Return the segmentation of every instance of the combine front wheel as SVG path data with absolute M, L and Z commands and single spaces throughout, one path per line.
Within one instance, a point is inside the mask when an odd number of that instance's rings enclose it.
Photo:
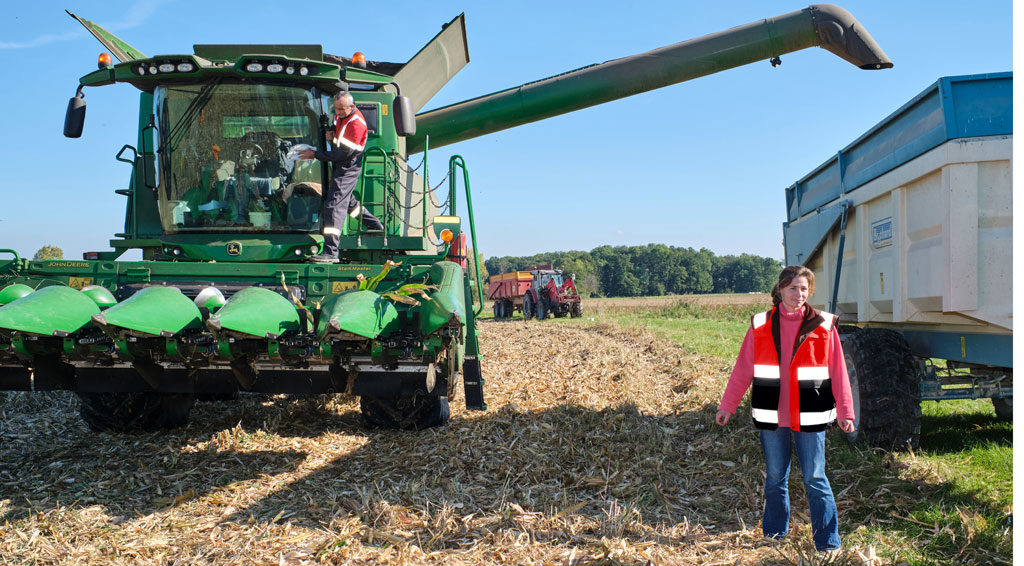
M 448 422 L 450 415 L 448 397 L 438 396 L 427 394 L 417 394 L 410 397 L 390 398 L 383 398 L 364 396 L 360 397 L 360 403 L 363 420 L 368 426 L 393 429 L 414 430 L 420 430 L 442 425 Z
M 195 401 L 195 395 L 190 393 L 158 393 L 154 392 L 104 393 L 77 392 L 81 404 L 80 415 L 92 431 L 126 432 L 136 430 L 153 431 L 171 429 L 183 426 L 187 423 L 190 411 Z

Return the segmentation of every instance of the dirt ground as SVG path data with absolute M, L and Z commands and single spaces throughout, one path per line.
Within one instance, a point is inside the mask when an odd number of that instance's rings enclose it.
M 765 543 L 756 527 L 760 511 L 760 466 L 757 456 L 723 459 L 754 437 L 744 426 L 721 430 L 711 423 L 721 381 L 730 369 L 717 360 L 703 359 L 643 331 L 581 321 L 571 324 L 516 320 L 480 322 L 488 410 L 467 412 L 460 390 L 448 426 L 416 433 L 364 429 L 355 400 L 339 396 L 304 399 L 245 396 L 241 401 L 197 403 L 190 425 L 173 433 L 93 434 L 81 423 L 72 394 L 4 394 L 0 399 L 0 563 L 7 564 L 701 564 L 789 564 L 799 547 Z M 794 540 L 809 538 L 797 528 Z

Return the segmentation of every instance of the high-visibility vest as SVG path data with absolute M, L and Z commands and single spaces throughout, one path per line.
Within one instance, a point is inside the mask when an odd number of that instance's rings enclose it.
M 830 313 L 815 311 L 808 306 L 810 310 L 803 320 L 794 345 L 795 350 L 790 365 L 788 379 L 790 422 L 790 428 L 797 431 L 811 432 L 824 430 L 836 420 L 836 412 L 829 371 L 830 333 L 836 318 Z M 752 417 L 756 428 L 774 430 L 779 426 L 778 412 L 781 389 L 781 382 L 778 341 L 780 336 L 779 315 L 777 308 L 752 316 L 752 333 L 754 344 L 754 362 L 752 396 Z

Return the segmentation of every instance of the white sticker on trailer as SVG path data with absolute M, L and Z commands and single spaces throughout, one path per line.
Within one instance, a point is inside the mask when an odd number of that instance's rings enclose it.
M 892 217 L 887 217 L 883 219 L 872 222 L 872 244 L 875 249 L 879 249 L 892 245 L 893 233 L 893 224 Z

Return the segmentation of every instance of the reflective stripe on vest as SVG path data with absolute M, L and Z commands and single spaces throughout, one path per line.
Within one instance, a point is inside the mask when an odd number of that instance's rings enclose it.
M 778 365 L 754 364 L 753 371 L 754 378 L 772 379 L 779 380 L 780 378 L 780 369 Z

